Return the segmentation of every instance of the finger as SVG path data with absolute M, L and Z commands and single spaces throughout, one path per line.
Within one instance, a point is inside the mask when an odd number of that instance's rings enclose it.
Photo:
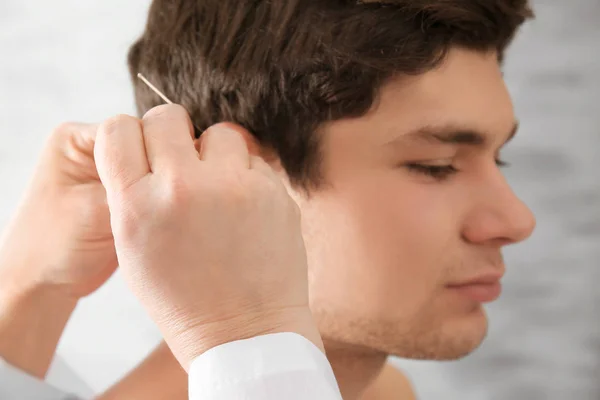
M 87 141 L 94 142 L 97 135 L 97 132 L 100 125 L 96 123 L 94 124 L 82 123 L 74 122 L 69 124 L 72 132 L 79 135 L 83 140 Z
M 81 151 L 86 154 L 93 154 L 97 133 L 100 125 L 98 124 L 71 123 L 71 137 L 76 147 Z
M 169 169 L 176 168 L 189 161 L 198 159 L 193 140 L 194 134 L 194 129 L 188 113 L 182 106 L 172 104 L 158 106 L 152 109 L 142 118 L 143 130 L 143 134 L 150 167 L 153 172 L 162 169 Z
M 99 176 L 108 194 L 124 190 L 134 184 L 147 175 L 151 171 L 147 160 L 140 119 L 125 115 L 120 115 L 106 121 L 100 125 L 95 136 L 94 156 Z
M 67 122 L 61 124 L 55 128 L 49 139 L 54 145 L 62 148 L 66 145 L 74 145 L 78 150 L 82 150 L 86 153 L 92 153 L 99 124 L 90 124 L 75 122 Z
M 250 156 L 247 144 L 243 134 L 247 134 L 242 127 L 232 124 L 218 124 L 212 126 L 201 134 L 201 146 L 200 157 L 203 161 L 229 167 L 246 169 L 250 169 Z

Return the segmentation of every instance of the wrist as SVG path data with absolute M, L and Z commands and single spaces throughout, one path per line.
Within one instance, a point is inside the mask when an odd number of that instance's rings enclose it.
M 20 263 L 10 262 L 5 259 L 0 257 L 0 310 L 3 311 L 15 307 L 21 307 L 27 304 L 33 304 L 32 299 L 44 299 L 55 306 L 70 307 L 77 303 L 79 299 L 67 285 L 60 285 L 47 282 L 47 278 L 37 271 L 44 268 L 34 268 L 31 266 L 43 266 L 45 262 L 31 259 L 23 260 L 25 262 Z
M 297 333 L 309 340 L 324 353 L 324 346 L 309 307 L 300 307 L 270 312 L 250 313 L 210 323 L 205 323 L 195 326 L 191 324 L 185 324 L 186 328 L 182 330 L 176 330 L 172 335 L 165 335 L 175 356 L 186 371 L 193 360 L 212 348 L 231 342 L 269 334 L 287 332 Z
M 33 283 L 22 285 L 6 280 L 0 286 L 0 356 L 14 366 L 38 378 L 44 378 L 52 360 L 59 340 L 66 324 L 77 304 L 77 300 L 57 288 Z

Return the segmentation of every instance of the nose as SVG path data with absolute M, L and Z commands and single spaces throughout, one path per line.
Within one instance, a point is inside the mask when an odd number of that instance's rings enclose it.
M 465 240 L 474 243 L 490 243 L 499 247 L 520 242 L 530 237 L 536 226 L 536 220 L 534 214 L 524 202 L 517 197 L 503 177 L 487 188 L 488 190 L 483 191 L 474 204 L 473 208 L 464 225 L 463 234 Z

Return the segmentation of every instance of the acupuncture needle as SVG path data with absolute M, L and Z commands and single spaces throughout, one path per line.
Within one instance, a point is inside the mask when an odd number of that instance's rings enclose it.
M 157 88 L 147 79 L 146 79 L 144 75 L 138 72 L 137 77 L 141 80 L 154 92 L 162 99 L 168 104 L 175 104 Z M 194 124 L 193 125 L 196 130 L 199 133 L 203 132 Z

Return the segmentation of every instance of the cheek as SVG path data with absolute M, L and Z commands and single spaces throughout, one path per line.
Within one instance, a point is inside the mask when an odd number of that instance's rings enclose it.
M 441 185 L 431 184 L 421 184 L 388 179 L 383 180 L 356 194 L 353 213 L 356 217 L 357 226 L 356 230 L 360 243 L 356 243 L 364 250 L 363 258 L 368 258 L 373 268 L 371 277 L 364 279 L 377 280 L 375 290 L 385 293 L 390 291 L 416 299 L 429 296 L 434 288 L 441 284 L 447 266 L 453 257 L 452 250 L 456 242 L 458 229 L 450 204 Z
M 304 233 L 309 263 L 311 302 L 320 308 L 340 310 L 346 310 L 350 313 L 384 317 L 390 313 L 390 307 L 403 306 L 395 312 L 407 315 L 419 314 L 432 301 L 437 289 L 443 285 L 445 272 L 454 257 L 450 244 L 456 244 L 456 222 L 452 220 L 452 206 L 447 200 L 439 185 L 426 185 L 400 181 L 395 177 L 370 178 L 357 183 L 356 176 L 352 186 L 337 189 L 334 195 L 311 200 L 311 204 L 302 206 Z

